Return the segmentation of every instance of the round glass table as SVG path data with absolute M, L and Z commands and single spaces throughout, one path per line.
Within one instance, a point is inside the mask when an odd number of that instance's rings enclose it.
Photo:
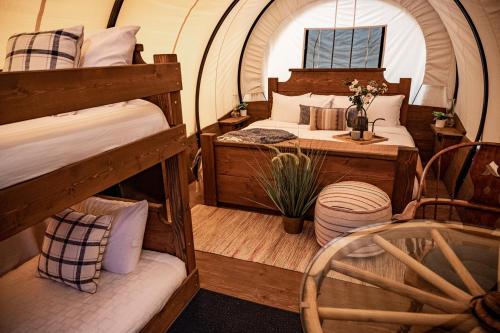
M 500 295 L 498 291 L 500 276 L 499 267 L 500 231 L 454 223 L 447 223 L 424 220 L 415 220 L 410 222 L 378 224 L 359 229 L 331 241 L 319 251 L 309 265 L 304 275 L 300 299 L 300 309 L 303 328 L 306 333 L 327 332 L 493 332 L 500 332 Z M 376 255 L 364 256 L 356 255 L 368 247 L 378 247 L 381 251 L 370 251 Z

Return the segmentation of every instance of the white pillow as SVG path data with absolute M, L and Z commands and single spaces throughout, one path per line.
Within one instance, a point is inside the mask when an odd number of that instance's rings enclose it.
M 352 103 L 349 99 L 349 96 L 335 95 L 334 97 L 333 104 L 332 108 L 343 108 L 345 109 L 352 105 Z
M 271 120 L 295 123 L 299 124 L 300 116 L 300 105 L 319 107 L 331 107 L 334 96 L 332 95 L 314 95 L 310 93 L 296 96 L 289 96 L 283 95 L 273 92 L 273 102 L 271 114 Z
M 111 231 L 103 261 L 103 268 L 108 271 L 121 274 L 130 273 L 135 269 L 140 257 L 147 218 L 148 210 L 148 204 L 146 200 L 138 202 L 128 202 L 111 200 L 95 197 L 91 197 L 72 207 L 72 208 L 83 213 L 95 215 L 109 215 L 113 216 Z
M 45 233 L 46 223 L 42 222 L 35 225 L 0 242 L 0 276 L 19 266 L 28 260 L 39 254 Z
M 384 122 L 381 120 L 376 122 L 376 126 L 391 127 L 400 125 L 400 111 L 402 103 L 405 97 L 404 95 L 395 95 L 393 96 L 377 96 L 373 101 L 370 106 L 366 109 L 369 121 L 373 121 L 378 118 L 385 118 Z
M 310 99 L 310 101 L 313 103 L 308 105 L 311 106 L 325 108 L 331 108 L 333 104 L 335 96 L 333 95 L 323 95 L 311 94 Z
M 288 122 L 293 123 L 299 123 L 300 115 L 300 105 L 309 105 L 310 99 L 310 93 L 302 95 L 296 96 L 289 96 L 283 95 L 273 92 L 273 100 L 271 114 L 271 120 L 276 121 Z
M 125 26 L 123 27 L 116 27 L 108 29 L 90 36 L 83 42 L 80 59 L 80 67 L 93 67 L 108 66 L 131 65 L 136 42 L 135 34 L 139 31 L 140 27 L 136 26 Z

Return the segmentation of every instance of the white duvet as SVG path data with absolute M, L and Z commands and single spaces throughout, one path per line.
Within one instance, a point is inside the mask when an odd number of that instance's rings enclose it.
M 336 135 L 348 133 L 348 131 L 315 130 L 313 131 L 309 129 L 309 125 L 299 125 L 294 123 L 275 121 L 269 119 L 251 123 L 246 129 L 255 128 L 259 128 L 282 129 L 294 134 L 299 138 L 304 139 L 308 139 L 334 141 L 342 141 L 332 137 Z M 374 144 L 405 146 L 410 147 L 415 147 L 415 143 L 411 135 L 404 126 L 385 127 L 381 126 L 375 126 L 374 130 L 375 134 L 388 138 L 389 139 L 386 141 Z M 416 198 L 418 187 L 418 181 L 415 177 L 412 198 Z
M 246 129 L 255 128 L 259 128 L 282 129 L 294 134 L 300 138 L 305 139 L 325 140 L 332 141 L 341 141 L 332 137 L 334 135 L 348 133 L 348 131 L 315 130 L 313 131 L 309 130 L 309 125 L 299 125 L 294 123 L 275 121 L 269 119 L 255 122 L 249 125 Z M 407 129 L 403 126 L 385 127 L 379 126 L 375 126 L 375 134 L 388 138 L 388 141 L 382 142 L 376 144 L 395 145 L 412 147 L 416 147 L 413 139 Z
M 21 332 L 76 332 L 104 332 L 108 333 L 119 332 L 139 332 L 155 314 L 159 312 L 186 277 L 185 264 L 180 259 L 167 254 L 144 250 L 137 267 L 133 272 L 123 275 L 103 271 L 99 280 L 98 289 L 95 294 L 85 293 L 54 281 L 37 277 L 38 256 L 0 278 L 0 332 L 16 333 Z
M 58 115 L 29 120 L 0 126 L 0 189 L 28 180 L 98 154 L 168 129 L 169 126 L 160 108 L 153 104 L 144 100 L 132 100 L 132 101 L 81 110 Z

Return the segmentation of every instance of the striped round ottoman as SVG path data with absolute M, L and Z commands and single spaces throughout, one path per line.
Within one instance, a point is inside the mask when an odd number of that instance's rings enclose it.
M 326 186 L 320 193 L 316 202 L 315 211 L 315 231 L 317 242 L 322 246 L 343 233 L 348 232 L 356 228 L 375 223 L 391 221 L 392 213 L 391 201 L 389 197 L 384 191 L 373 185 L 367 183 L 354 181 L 345 181 Z M 382 251 L 375 245 L 371 246 L 360 249 L 350 255 L 353 257 L 364 257 L 376 255 Z

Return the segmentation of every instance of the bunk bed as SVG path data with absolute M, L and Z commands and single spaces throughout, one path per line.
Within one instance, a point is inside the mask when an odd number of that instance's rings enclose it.
M 320 173 L 320 185 L 324 186 L 340 180 L 356 180 L 370 183 L 384 190 L 391 198 L 394 213 L 401 212 L 412 198 L 418 161 L 418 150 L 412 145 L 396 144 L 392 145 L 382 144 L 362 145 L 315 138 L 302 138 L 276 144 L 277 147 L 292 147 L 297 144 L 304 150 L 320 150 L 326 154 Z M 201 136 L 201 141 L 203 168 L 204 198 L 206 205 L 233 205 L 256 209 L 265 209 L 275 207 L 255 180 L 258 161 L 268 149 L 264 145 L 217 141 L 218 134 L 205 132 Z M 322 95 L 341 95 L 346 96 L 351 94 L 345 84 L 346 80 L 358 79 L 362 84 L 371 80 L 388 83 L 387 95 L 405 95 L 400 112 L 400 125 L 405 126 L 407 122 L 411 79 L 402 78 L 399 83 L 389 83 L 384 78 L 384 69 L 291 69 L 291 78 L 285 82 L 279 82 L 277 78 L 268 78 L 268 116 L 270 116 L 273 92 L 290 96 L 295 96 L 310 93 Z M 265 126 L 264 122 L 256 127 Z M 405 130 L 412 142 L 411 135 Z M 280 128 L 288 131 L 292 128 Z
M 0 240 L 4 240 L 83 200 L 156 165 L 160 165 L 162 172 L 162 186 L 165 200 L 160 203 L 151 203 L 142 249 L 171 254 L 185 263 L 186 277 L 161 310 L 142 328 L 142 332 L 165 332 L 199 289 L 199 278 L 195 262 L 189 201 L 186 155 L 186 130 L 182 120 L 180 93 L 182 86 L 180 66 L 175 55 L 154 55 L 154 64 L 145 64 L 140 55 L 143 45 L 136 45 L 133 65 L 127 66 L 64 69 L 60 70 L 0 73 L 0 125 L 12 124 L 43 117 L 59 115 L 78 110 L 138 99 L 145 99 L 157 105 L 168 122 L 166 128 L 133 140 L 133 141 L 68 164 L 46 173 L 0 188 Z M 83 147 L 90 143 L 82 142 Z

